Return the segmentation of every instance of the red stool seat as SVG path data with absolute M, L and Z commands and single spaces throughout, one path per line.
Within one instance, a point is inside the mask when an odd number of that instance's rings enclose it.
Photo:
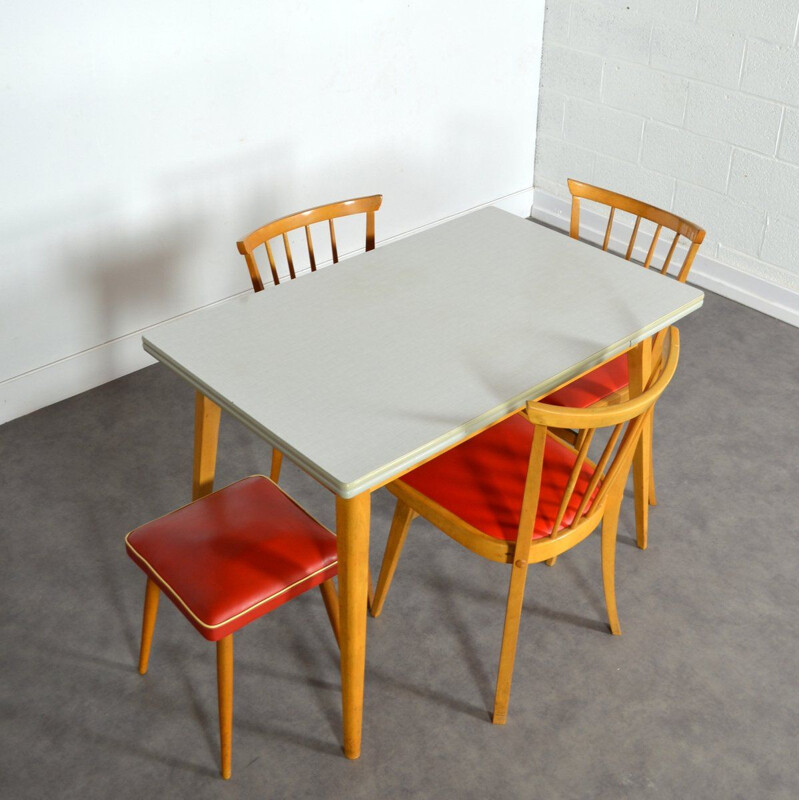
M 515 415 L 404 475 L 401 481 L 425 495 L 483 533 L 498 539 L 512 541 L 516 540 L 534 430 L 534 426 L 520 415 Z M 576 458 L 575 452 L 555 438 L 548 437 L 546 441 L 539 502 L 532 538 L 542 538 L 550 535 Z M 567 528 L 573 519 L 593 473 L 592 466 L 584 462 L 573 494 L 559 529 Z
M 628 367 L 627 354 L 623 354 L 600 366 L 546 397 L 541 401 L 549 404 L 572 408 L 586 408 L 628 385 Z
M 132 531 L 126 538 L 126 548 L 129 555 L 175 604 L 207 640 L 218 641 L 283 603 L 335 576 L 337 571 L 336 536 L 315 520 L 268 478 L 253 475 Z

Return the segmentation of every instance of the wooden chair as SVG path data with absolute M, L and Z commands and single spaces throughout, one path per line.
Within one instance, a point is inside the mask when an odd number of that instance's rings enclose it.
M 250 233 L 237 243 L 238 251 L 244 256 L 255 292 L 263 291 L 264 286 L 254 253 L 261 245 L 265 248 L 273 283 L 279 285 L 280 279 L 270 243 L 273 239 L 282 238 L 290 279 L 295 279 L 296 272 L 288 236 L 290 232 L 304 228 L 308 253 L 310 269 L 313 273 L 317 269 L 310 226 L 327 220 L 329 231 L 333 264 L 339 260 L 334 223 L 334 219 L 362 213 L 366 213 L 366 238 L 365 251 L 372 251 L 375 246 L 375 212 L 380 209 L 383 195 L 374 195 L 331 203 L 291 214 L 269 223 Z M 282 452 L 273 449 L 270 477 L 278 482 L 282 463 Z
M 624 258 L 631 261 L 642 218 L 657 224 L 642 266 L 647 269 L 653 267 L 655 251 L 662 231 L 667 230 L 674 234 L 660 269 L 661 274 L 666 275 L 682 236 L 689 243 L 676 277 L 679 282 L 687 281 L 697 251 L 705 236 L 705 231 L 693 223 L 676 215 L 630 197 L 570 179 L 568 184 L 572 197 L 570 228 L 570 236 L 578 240 L 580 224 L 580 203 L 582 199 L 610 206 L 609 216 L 602 244 L 602 250 L 608 250 L 616 209 L 630 213 L 636 217 Z M 626 401 L 629 396 L 627 355 L 623 354 L 602 365 L 545 398 L 542 402 L 567 407 L 598 407 Z M 648 423 L 645 429 L 645 447 L 650 464 L 648 485 L 641 489 L 647 495 L 636 499 L 646 512 L 647 505 L 657 505 L 652 465 L 652 425 Z M 647 545 L 646 531 L 640 529 L 637 533 L 637 542 L 643 550 Z M 574 432 L 564 431 L 564 435 L 574 441 Z
M 649 386 L 641 395 L 617 405 L 601 408 L 563 408 L 538 402 L 527 403 L 527 419 L 518 413 L 426 463 L 386 487 L 398 498 L 372 608 L 372 616 L 380 615 L 412 518 L 422 516 L 457 542 L 489 560 L 512 565 L 492 722 L 503 725 L 507 716 L 512 674 L 528 565 L 553 558 L 580 543 L 602 523 L 601 555 L 604 592 L 611 633 L 620 634 L 614 587 L 615 545 L 619 511 L 636 444 L 655 404 L 675 373 L 679 352 L 679 333 L 674 327 L 669 330 L 669 354 L 654 368 Z M 590 445 L 598 427 L 614 427 L 597 463 L 587 458 Z M 579 431 L 575 446 L 552 434 L 549 429 L 573 428 Z
M 202 636 L 216 643 L 222 778 L 228 779 L 231 773 L 233 685 L 233 632 L 313 587 L 319 587 L 338 643 L 338 601 L 333 579 L 337 571 L 336 536 L 314 519 L 265 476 L 250 476 L 130 532 L 126 538 L 126 551 L 147 576 L 139 665 L 139 673 L 146 674 L 160 593 L 164 592 Z

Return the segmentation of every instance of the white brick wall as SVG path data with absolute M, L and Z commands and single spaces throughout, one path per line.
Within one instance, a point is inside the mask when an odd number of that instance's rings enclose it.
M 669 209 L 707 228 L 707 237 L 700 251 L 705 257 L 785 290 L 798 291 L 798 0 L 547 0 L 534 184 L 537 189 L 567 199 L 566 178 L 572 177 L 628 194 Z

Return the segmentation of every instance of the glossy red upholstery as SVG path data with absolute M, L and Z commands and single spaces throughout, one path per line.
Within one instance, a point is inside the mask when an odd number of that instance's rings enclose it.
M 586 408 L 628 385 L 628 369 L 627 354 L 624 354 L 602 365 L 543 399 L 542 401 L 549 404 L 572 408 Z
M 403 476 L 402 481 L 453 513 L 472 526 L 494 538 L 512 541 L 516 540 L 534 428 L 526 419 L 519 415 L 515 415 Z M 546 443 L 539 505 L 532 538 L 540 538 L 550 535 L 575 459 L 575 452 L 549 436 Z M 584 463 L 574 492 L 560 527 L 565 528 L 571 523 L 593 472 L 589 465 Z
M 132 531 L 126 538 L 126 548 L 129 555 L 160 587 L 204 637 L 212 641 L 221 639 L 297 595 L 336 575 L 337 569 L 336 537 L 311 517 L 275 484 L 264 476 L 251 476 Z

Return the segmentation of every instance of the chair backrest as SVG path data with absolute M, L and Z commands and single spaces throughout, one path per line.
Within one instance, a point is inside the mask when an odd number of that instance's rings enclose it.
M 697 251 L 705 236 L 705 231 L 698 226 L 672 213 L 627 196 L 571 179 L 567 181 L 572 198 L 570 228 L 570 236 L 575 239 L 579 238 L 580 213 L 580 200 L 585 199 L 611 207 L 602 246 L 603 251 L 608 249 L 614 216 L 617 209 L 633 214 L 636 218 L 624 259 L 631 260 L 641 220 L 646 219 L 657 225 L 644 262 L 644 268 L 650 268 L 661 231 L 666 228 L 675 234 L 660 271 L 666 275 L 671 260 L 681 236 L 689 240 L 689 246 L 677 276 L 678 281 L 686 281 Z
M 576 458 L 557 512 L 550 538 L 554 539 L 575 528 L 590 514 L 601 508 L 610 496 L 621 497 L 644 421 L 675 373 L 679 355 L 679 330 L 673 326 L 669 330 L 669 347 L 666 355 L 657 357 L 648 386 L 642 394 L 625 402 L 602 408 L 568 408 L 530 401 L 527 405 L 527 416 L 535 426 L 516 546 L 528 546 L 538 507 L 546 438 L 549 428 L 577 430 Z M 599 429 L 613 426 L 613 430 L 588 482 L 581 475 L 594 434 Z M 574 515 L 568 526 L 562 528 L 562 521 L 576 493 L 580 495 Z
M 310 226 L 315 223 L 328 221 L 332 257 L 334 264 L 339 261 L 334 224 L 334 219 L 361 213 L 366 213 L 366 251 L 373 250 L 375 245 L 375 213 L 381 206 L 382 194 L 335 202 L 292 214 L 268 223 L 249 234 L 236 243 L 238 250 L 245 258 L 255 292 L 261 291 L 264 286 L 253 252 L 262 244 L 265 248 L 271 271 L 273 283 L 278 286 L 280 280 L 270 242 L 277 237 L 282 237 L 290 279 L 295 279 L 296 273 L 287 233 L 304 227 L 311 271 L 316 271 L 316 264 Z

